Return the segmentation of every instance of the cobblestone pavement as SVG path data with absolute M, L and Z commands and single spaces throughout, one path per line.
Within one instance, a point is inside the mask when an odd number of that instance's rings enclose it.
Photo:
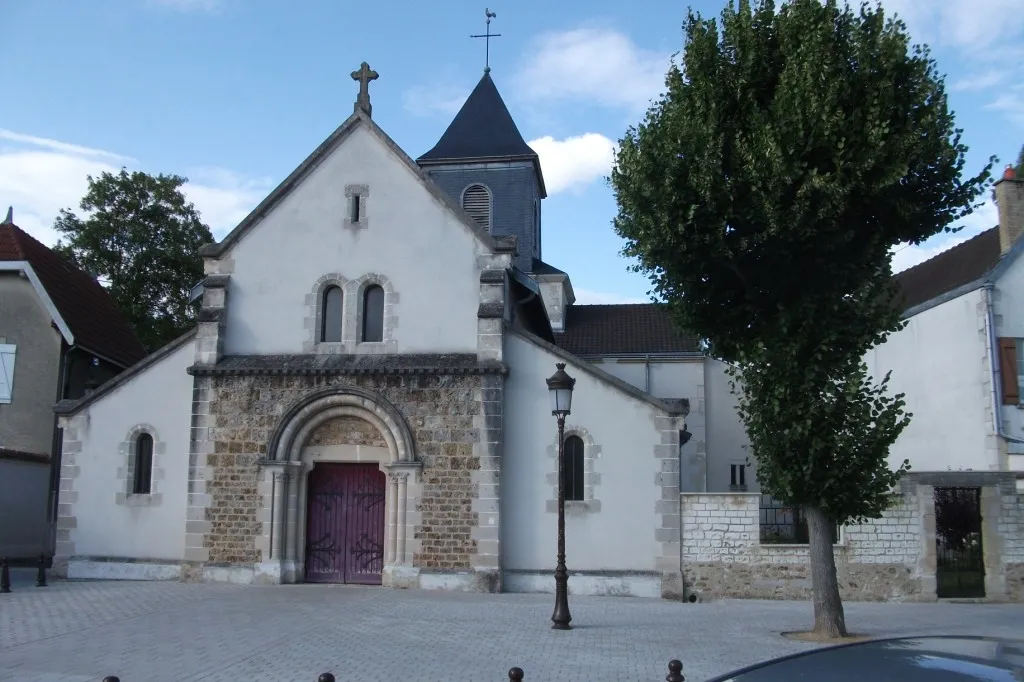
M 811 622 L 811 605 L 803 602 L 735 601 L 695 604 L 615 597 L 570 597 L 575 629 L 565 633 L 549 629 L 552 595 L 484 595 L 311 585 L 265 587 L 169 583 L 56 581 L 44 589 L 21 583 L 12 593 L 0 595 L 0 680 L 83 682 L 117 674 L 123 682 L 185 682 L 314 682 L 319 672 L 332 671 L 340 682 L 388 680 L 502 682 L 513 665 L 524 668 L 526 682 L 613 681 L 654 682 L 665 678 L 669 658 L 681 658 L 687 682 L 696 682 L 753 662 L 812 647 L 780 638 L 779 631 L 806 629 Z M 1024 605 L 848 603 L 847 618 L 851 630 L 875 636 L 953 633 L 1024 637 Z

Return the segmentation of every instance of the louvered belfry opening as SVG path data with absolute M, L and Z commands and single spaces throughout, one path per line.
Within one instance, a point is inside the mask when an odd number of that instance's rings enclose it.
M 463 195 L 463 207 L 476 223 L 486 230 L 490 231 L 490 192 L 484 185 L 476 184 L 467 188 Z

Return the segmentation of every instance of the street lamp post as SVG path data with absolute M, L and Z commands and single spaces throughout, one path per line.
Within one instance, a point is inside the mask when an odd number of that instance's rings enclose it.
M 565 563 L 565 528 L 564 505 L 565 498 L 564 461 L 564 426 L 565 418 L 571 411 L 572 392 L 576 380 L 564 371 L 565 363 L 556 363 L 557 372 L 546 380 L 551 400 L 552 414 L 557 417 L 558 433 L 558 490 L 557 563 L 554 576 L 556 585 L 556 600 L 552 617 L 553 629 L 566 630 L 570 629 L 571 616 L 568 603 L 567 590 L 568 575 Z

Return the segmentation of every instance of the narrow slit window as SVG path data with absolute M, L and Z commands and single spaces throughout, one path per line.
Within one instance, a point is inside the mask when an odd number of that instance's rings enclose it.
M 133 494 L 149 494 L 151 490 L 152 475 L 153 437 L 147 433 L 142 433 L 137 437 L 132 490 Z
M 564 440 L 564 483 L 565 501 L 581 501 L 585 500 L 584 489 L 584 444 L 580 436 L 570 435 Z
M 321 319 L 321 342 L 341 342 L 343 299 L 342 288 L 333 284 L 324 291 L 322 302 Z
M 385 292 L 380 285 L 372 285 L 365 290 L 363 305 L 363 319 L 362 342 L 383 342 L 384 312 Z
M 351 221 L 355 223 L 359 222 L 361 217 L 361 195 L 353 195 L 351 198 Z

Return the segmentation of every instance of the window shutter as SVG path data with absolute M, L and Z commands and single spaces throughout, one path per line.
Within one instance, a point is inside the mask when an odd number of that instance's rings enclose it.
M 999 338 L 1000 368 L 1002 387 L 1002 404 L 1018 404 L 1020 400 L 1017 359 L 1016 339 L 1012 338 Z
M 14 373 L 16 356 L 16 346 L 11 344 L 0 344 L 0 403 L 10 403 L 12 399 Z
M 490 230 L 490 194 L 487 188 L 482 185 L 473 185 L 465 190 L 463 197 L 463 207 L 476 223 L 486 230 Z

